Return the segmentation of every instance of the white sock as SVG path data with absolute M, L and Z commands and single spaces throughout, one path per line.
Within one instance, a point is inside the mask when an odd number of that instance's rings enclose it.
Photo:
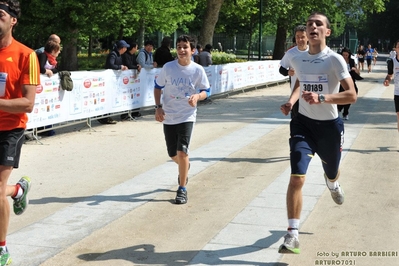
M 326 182 L 329 189 L 332 190 L 333 190 L 339 187 L 339 185 L 338 181 L 331 182 L 327 177 L 327 182 Z
M 299 234 L 299 226 L 300 220 L 298 219 L 288 219 L 289 228 L 288 229 L 288 233 L 293 235 L 294 236 L 298 238 Z

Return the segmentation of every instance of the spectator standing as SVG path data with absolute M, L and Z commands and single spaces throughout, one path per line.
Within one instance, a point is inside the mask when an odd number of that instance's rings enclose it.
M 199 55 L 202 51 L 203 49 L 201 44 L 197 44 L 196 47 L 196 49 L 193 55 L 193 61 L 197 63 L 198 65 L 199 63 Z
M 123 40 L 119 40 L 115 45 L 113 50 L 109 53 L 106 59 L 105 67 L 106 69 L 121 70 L 127 70 L 128 68 L 127 66 L 123 65 L 122 55 L 125 53 L 130 46 L 127 42 Z
M 357 51 L 358 65 L 358 69 L 364 71 L 364 67 L 365 55 L 364 47 L 363 45 L 359 45 L 359 47 Z
M 297 79 L 293 66 L 292 61 L 295 56 L 301 53 L 308 51 L 308 39 L 306 35 L 306 26 L 300 25 L 295 28 L 295 40 L 296 46 L 293 47 L 286 52 L 281 61 L 280 64 L 281 65 L 279 71 L 283 76 L 289 75 L 290 77 L 291 92 L 292 92 Z M 299 102 L 298 104 L 298 100 L 294 105 L 291 111 L 291 118 L 295 116 L 298 112 Z
M 151 69 L 158 66 L 154 63 L 153 58 L 153 54 L 154 44 L 152 40 L 147 40 L 144 45 L 144 48 L 141 49 L 138 54 L 137 59 L 138 64 L 143 68 L 147 69 Z
M 126 52 L 122 54 L 122 64 L 126 66 L 129 69 L 134 69 L 140 72 L 141 68 L 137 61 L 137 57 L 136 53 L 138 49 L 138 47 L 137 43 L 133 42 L 129 44 L 129 46 Z
M 61 50 L 60 44 L 52 40 L 46 42 L 44 49 L 44 52 L 39 54 L 38 56 L 40 68 L 40 73 L 43 74 L 47 75 L 49 77 L 53 76 L 54 74 L 58 73 L 58 69 L 57 68 L 58 64 L 57 62 L 57 58 Z
M 137 58 L 136 53 L 138 49 L 138 47 L 137 43 L 133 42 L 129 44 L 130 46 L 125 53 L 122 54 L 122 57 L 123 65 L 127 66 L 128 68 L 138 72 L 140 72 L 141 68 L 141 66 L 137 63 L 136 58 Z M 131 117 L 127 114 L 122 114 L 121 116 L 121 120 L 125 120 L 127 119 L 132 117 L 134 119 L 141 116 L 141 113 L 139 112 L 140 108 L 136 108 L 138 109 L 133 109 L 131 112 Z
M 127 70 L 128 68 L 127 66 L 123 65 L 122 55 L 125 53 L 130 46 L 127 42 L 123 40 L 119 40 L 115 45 L 113 50 L 109 53 L 106 59 L 105 66 L 106 69 L 121 70 Z M 118 122 L 109 117 L 106 117 L 98 119 L 98 122 L 102 124 L 115 124 Z
M 326 38 L 332 34 L 329 20 L 323 13 L 315 12 L 308 17 L 306 24 L 306 31 L 309 41 L 309 51 L 298 55 L 292 60 L 294 68 L 297 74 L 297 81 L 293 91 L 287 103 L 280 106 L 283 114 L 288 115 L 294 103 L 299 99 L 299 113 L 290 121 L 290 157 L 291 171 L 286 200 L 287 206 L 288 226 L 287 233 L 284 237 L 284 242 L 279 248 L 279 253 L 288 253 L 299 254 L 299 228 L 302 205 L 302 188 L 304 184 L 308 167 L 312 157 L 317 153 L 321 160 L 326 184 L 335 203 L 339 205 L 344 203 L 344 192 L 337 180 L 340 176 L 339 168 L 344 134 L 344 124 L 338 115 L 337 104 L 344 104 L 356 102 L 356 94 L 352 80 L 343 57 L 326 46 Z M 346 91 L 339 93 L 340 83 Z
M 199 55 L 199 64 L 205 67 L 212 65 L 212 56 L 211 52 L 213 47 L 212 46 L 211 44 L 206 44 L 204 49 L 203 50 Z
M 188 199 L 186 185 L 188 180 L 189 160 L 189 147 L 194 124 L 196 120 L 197 105 L 198 101 L 203 100 L 209 95 L 210 89 L 210 85 L 204 69 L 196 63 L 192 62 L 191 58 L 195 50 L 195 40 L 186 34 L 178 37 L 176 42 L 177 54 L 178 59 L 170 62 L 166 63 L 155 80 L 154 96 L 155 102 L 155 117 L 156 121 L 162 122 L 168 154 L 171 158 L 178 166 L 179 178 L 178 177 L 179 185 L 175 200 L 175 204 L 186 204 Z M 163 92 L 163 104 L 161 104 L 161 96 Z
M 61 40 L 59 36 L 55 34 L 51 34 L 48 39 L 47 42 L 49 41 L 53 41 L 59 44 L 60 46 L 61 44 Z M 35 51 L 38 55 L 44 52 L 45 48 L 44 46 L 42 47 L 35 50 Z
M 396 57 L 391 59 L 392 60 L 388 60 L 387 64 L 388 64 L 387 68 L 388 72 L 386 77 L 383 83 L 385 87 L 386 86 L 390 86 L 389 85 L 391 81 L 393 77 L 394 79 L 394 97 L 395 111 L 397 115 L 397 128 L 399 133 L 399 72 L 396 70 L 399 69 L 399 60 L 398 56 L 399 48 L 399 40 L 395 41 Z
M 60 44 L 56 41 L 52 40 L 48 40 L 44 47 L 44 51 L 43 52 L 38 54 L 39 63 L 40 67 L 40 73 L 46 75 L 51 78 L 54 74 L 58 73 L 58 68 L 57 58 L 60 52 L 61 52 L 61 48 Z M 44 133 L 48 136 L 53 136 L 56 134 L 54 130 L 48 130 L 50 131 Z M 52 125 L 50 125 L 43 127 L 47 129 L 52 127 Z M 37 130 L 41 130 L 44 128 L 42 127 Z
M 154 56 L 154 63 L 156 63 L 157 67 L 160 68 L 165 64 L 168 62 L 173 61 L 174 59 L 170 51 L 171 42 L 171 38 L 169 37 L 164 37 L 161 43 L 161 46 L 157 49 L 156 50 Z
M 34 51 L 14 39 L 12 33 L 17 23 L 20 16 L 20 3 L 16 0 L 0 1 L 1 26 L 0 43 L 1 52 L 0 55 L 1 62 L 0 67 L 0 74 L 1 78 L 0 87 L 0 186 L 0 259 L 1 265 L 8 265 L 12 262 L 6 243 L 6 239 L 10 217 L 10 206 L 7 197 L 12 197 L 13 201 L 13 210 L 16 215 L 21 215 L 26 209 L 28 205 L 28 200 L 27 195 L 31 186 L 31 182 L 29 177 L 22 177 L 16 185 L 8 185 L 9 178 L 14 168 L 18 168 L 21 154 L 21 150 L 24 140 L 24 134 L 27 124 L 28 118 L 27 113 L 31 113 L 35 102 L 36 88 L 40 83 L 40 71 L 37 54 Z M 26 262 L 29 264 L 29 257 Z

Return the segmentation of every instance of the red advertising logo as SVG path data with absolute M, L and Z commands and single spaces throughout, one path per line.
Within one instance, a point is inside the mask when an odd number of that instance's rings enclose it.
M 90 88 L 91 86 L 91 81 L 88 79 L 86 79 L 83 84 L 85 88 Z

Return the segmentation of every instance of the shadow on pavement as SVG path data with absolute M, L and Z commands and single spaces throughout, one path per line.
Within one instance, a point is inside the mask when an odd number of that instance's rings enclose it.
M 163 265 L 168 266 L 191 265 L 195 265 L 196 263 L 190 264 L 190 261 L 197 256 L 196 262 L 206 265 L 248 265 L 271 266 L 289 266 L 285 263 L 275 262 L 262 262 L 239 260 L 233 260 L 229 259 L 223 260 L 223 258 L 244 255 L 259 251 L 263 249 L 268 248 L 279 241 L 286 232 L 287 231 L 270 231 L 271 235 L 265 238 L 260 239 L 251 245 L 227 248 L 216 250 L 203 250 L 181 251 L 177 251 L 161 253 L 156 252 L 156 247 L 151 244 L 143 244 L 120 249 L 112 250 L 102 253 L 88 253 L 79 255 L 78 258 L 85 261 L 95 261 L 122 260 L 131 262 L 135 265 Z M 203 257 L 204 257 L 204 261 L 197 261 Z

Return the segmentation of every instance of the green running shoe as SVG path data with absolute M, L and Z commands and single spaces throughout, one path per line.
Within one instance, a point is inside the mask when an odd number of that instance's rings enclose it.
M 299 243 L 299 242 L 298 238 L 288 233 L 284 236 L 284 242 L 279 248 L 279 253 L 288 254 L 300 254 Z
M 19 180 L 17 184 L 19 184 L 23 190 L 23 194 L 22 196 L 18 198 L 14 198 L 13 209 L 15 214 L 17 215 L 21 215 L 26 209 L 29 203 L 29 201 L 27 195 L 29 191 L 31 186 L 31 182 L 29 177 L 24 176 Z
M 12 260 L 8 251 L 7 246 L 5 249 L 1 248 L 0 249 L 0 266 L 8 265 L 11 264 Z

